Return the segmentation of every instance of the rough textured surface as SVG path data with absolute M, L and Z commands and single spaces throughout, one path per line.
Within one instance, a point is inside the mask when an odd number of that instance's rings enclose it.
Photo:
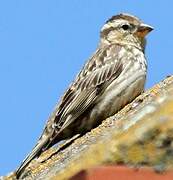
M 120 163 L 135 167 L 148 166 L 155 168 L 155 170 L 160 171 L 167 169 L 173 169 L 173 76 L 166 79 L 134 100 L 131 104 L 128 105 L 115 115 L 105 120 L 101 125 L 77 140 L 71 145 L 64 150 L 56 154 L 57 147 L 52 148 L 43 154 L 38 160 L 34 160 L 26 170 L 22 177 L 27 180 L 32 179 L 42 180 L 40 179 L 58 179 L 59 180 L 64 179 L 68 179 L 81 170 L 104 164 Z M 56 153 L 43 163 L 38 162 L 49 157 L 52 153 Z M 3 179 L 15 178 L 13 174 Z

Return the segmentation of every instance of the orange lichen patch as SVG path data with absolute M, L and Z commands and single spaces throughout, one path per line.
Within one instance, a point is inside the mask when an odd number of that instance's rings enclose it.
M 169 101 L 159 108 L 157 108 L 157 112 L 154 112 L 145 116 L 126 131 L 120 133 L 117 139 L 115 136 L 114 144 L 114 148 L 117 150 L 113 153 L 116 161 L 123 162 L 127 164 L 138 165 L 146 164 L 150 166 L 161 166 L 165 168 L 173 168 L 173 160 L 172 156 L 173 150 L 173 107 L 173 101 Z

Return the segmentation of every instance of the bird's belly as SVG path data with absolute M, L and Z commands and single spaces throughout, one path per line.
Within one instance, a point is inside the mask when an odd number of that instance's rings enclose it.
M 110 116 L 114 114 L 122 108 L 127 104 L 133 100 L 140 94 L 142 93 L 144 89 L 145 79 L 145 73 L 141 73 L 141 75 L 137 74 L 139 75 L 134 74 L 129 78 L 128 76 L 127 80 L 125 79 L 119 82 L 116 80 L 117 81 L 111 83 L 110 85 L 106 90 L 98 101 L 95 106 L 90 113 L 90 121 L 94 121 L 103 120 Z

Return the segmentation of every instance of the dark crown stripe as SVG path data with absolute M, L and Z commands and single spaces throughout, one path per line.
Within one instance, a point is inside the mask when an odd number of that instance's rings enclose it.
M 136 22 L 140 21 L 137 17 L 128 15 L 129 14 L 120 14 L 118 15 L 112 16 L 111 18 L 106 21 L 106 23 L 108 23 L 118 19 L 123 19 L 129 21 L 133 21 L 131 22 L 138 21 Z

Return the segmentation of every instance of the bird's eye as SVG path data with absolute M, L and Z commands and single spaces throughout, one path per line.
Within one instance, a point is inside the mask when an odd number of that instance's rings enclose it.
M 124 30 L 128 30 L 130 28 L 129 25 L 125 25 L 127 24 L 123 25 L 122 26 L 123 31 Z

